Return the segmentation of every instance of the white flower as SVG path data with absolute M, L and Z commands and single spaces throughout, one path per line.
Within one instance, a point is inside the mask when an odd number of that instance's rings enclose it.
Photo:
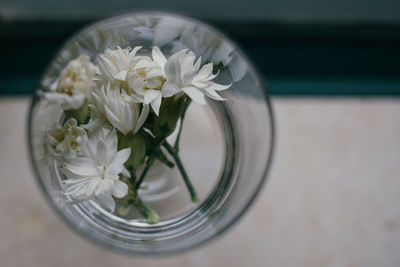
M 67 160 L 73 159 L 77 157 L 83 155 L 83 148 L 85 144 L 87 139 L 87 135 L 85 130 L 77 125 L 76 119 L 70 118 L 65 122 L 63 126 L 59 124 L 55 124 L 46 131 L 45 140 L 46 146 L 48 151 L 55 157 L 59 158 L 60 157 Z
M 158 115 L 162 99 L 162 97 L 167 97 L 172 96 L 166 90 L 162 92 L 162 86 L 165 80 L 163 69 L 167 60 L 157 46 L 152 48 L 152 57 L 136 55 L 138 50 L 142 47 L 136 47 L 132 49 L 128 48 L 123 49 L 119 47 L 115 50 L 107 49 L 105 53 L 100 55 L 98 59 L 99 67 L 99 81 L 104 85 L 110 83 L 112 88 L 117 87 L 124 90 L 127 95 L 129 95 L 133 102 L 142 103 L 145 105 L 151 105 L 155 113 Z
M 212 74 L 213 64 L 211 63 L 205 64 L 200 70 L 201 58 L 200 58 L 195 62 L 196 57 L 194 53 L 185 49 L 183 49 L 169 58 L 166 63 L 164 69 L 166 81 L 161 89 L 170 92 L 177 92 L 182 91 L 188 95 L 193 100 L 201 104 L 206 104 L 205 99 L 205 95 L 215 100 L 225 100 L 216 91 L 224 90 L 230 87 L 232 85 L 222 85 L 211 81 L 218 75 L 216 74 Z
M 163 97 L 169 97 L 178 92 L 176 91 L 164 90 L 162 89 L 165 81 L 164 72 L 163 70 L 167 60 L 158 47 L 154 46 L 152 50 L 152 58 L 144 56 L 138 57 L 137 61 L 132 70 L 128 73 L 127 80 L 129 90 L 133 90 L 133 94 L 132 97 L 135 97 L 137 101 L 146 105 L 151 104 L 153 110 L 158 116 L 161 103 Z
M 121 198 L 126 196 L 128 191 L 128 186 L 123 182 L 119 180 L 119 175 L 124 168 L 123 164 L 127 161 L 131 152 L 130 147 L 117 152 L 117 136 L 115 130 L 110 131 L 102 127 L 100 130 L 93 135 L 89 137 L 85 150 L 85 156 L 76 158 L 64 164 L 62 171 L 65 175 L 67 179 L 63 181 L 66 186 L 65 194 L 77 200 L 86 200 L 94 198 L 106 207 L 112 211 L 115 209 L 115 203 L 112 195 L 117 198 Z
M 127 94 L 125 90 L 119 89 L 118 85 L 115 85 L 112 89 L 110 83 L 106 86 L 93 90 L 89 96 L 90 120 L 88 124 L 82 127 L 90 130 L 94 130 L 94 131 L 104 125 L 110 124 L 121 132 L 126 135 L 130 132 L 136 133 L 141 127 L 147 118 L 149 111 L 148 105 L 144 105 L 141 112 L 140 109 L 140 104 L 133 102 L 131 98 Z
M 100 54 L 98 57 L 99 75 L 100 80 L 105 84 L 118 85 L 122 88 L 126 88 L 126 79 L 128 72 L 134 67 L 136 57 L 135 56 L 137 52 L 142 47 L 138 46 L 132 49 L 128 47 L 124 49 L 118 47 L 114 50 L 108 49 L 105 50 L 104 54 Z
M 43 94 L 44 98 L 51 102 L 59 104 L 64 110 L 73 109 L 77 109 L 81 107 L 89 91 L 94 86 L 93 79 L 97 68 L 90 61 L 89 56 L 82 55 L 75 59 L 70 61 L 65 68 L 61 71 L 60 76 L 56 82 L 52 86 L 51 91 Z

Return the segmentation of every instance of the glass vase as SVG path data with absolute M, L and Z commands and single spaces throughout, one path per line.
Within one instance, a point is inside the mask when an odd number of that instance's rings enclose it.
M 87 27 L 67 41 L 50 63 L 38 84 L 29 113 L 29 142 L 31 159 L 37 182 L 53 208 L 77 233 L 105 246 L 132 253 L 147 254 L 155 254 L 175 252 L 194 247 L 220 235 L 238 220 L 248 209 L 263 185 L 270 165 L 273 145 L 273 120 L 272 111 L 265 85 L 256 70 L 235 44 L 217 30 L 201 22 L 189 18 L 168 13 L 154 12 L 135 12 L 111 18 Z M 46 149 L 44 142 L 47 126 L 64 119 L 64 114 L 61 108 L 46 101 L 41 93 L 49 90 L 61 71 L 69 61 L 83 54 L 87 55 L 95 62 L 98 55 L 108 48 L 142 46 L 142 53 L 149 53 L 154 45 L 159 46 L 164 55 L 170 55 L 179 50 L 185 48 L 195 52 L 202 62 L 212 62 L 219 70 L 217 81 L 222 84 L 232 84 L 231 89 L 221 92 L 226 101 L 208 101 L 206 106 L 191 104 L 183 123 L 180 150 L 182 161 L 198 193 L 199 200 L 196 204 L 191 202 L 188 193 L 176 167 L 170 168 L 158 163 L 153 166 L 139 194 L 149 207 L 159 213 L 160 219 L 155 225 L 147 223 L 136 209 L 122 210 L 118 206 L 113 214 L 93 200 L 81 202 L 73 201 L 63 193 L 61 173 L 56 163 L 46 160 Z M 167 138 L 172 141 L 176 138 L 177 131 Z

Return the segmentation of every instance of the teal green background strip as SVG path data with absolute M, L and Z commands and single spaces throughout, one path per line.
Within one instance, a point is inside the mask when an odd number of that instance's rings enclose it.
M 267 87 L 272 95 L 280 95 L 285 96 L 295 95 L 299 96 L 303 95 L 326 96 L 400 96 L 400 79 L 358 78 L 324 78 L 318 77 L 312 78 L 274 77 L 266 78 Z
M 358 78 L 353 78 L 311 77 L 281 77 L 264 77 L 268 92 L 272 95 L 283 96 L 364 96 L 400 96 L 400 79 Z M 33 93 L 37 80 L 33 78 L 28 77 L 23 79 L 5 79 L 0 81 L 0 87 L 2 92 L 1 96 L 24 95 L 29 95 Z
M 296 95 L 349 96 L 354 95 L 369 96 L 400 96 L 400 24 L 311 24 L 264 22 L 247 23 L 232 21 L 212 23 L 225 32 L 238 44 L 264 77 L 271 95 Z M 32 94 L 37 82 L 47 65 L 66 39 L 79 29 L 85 26 L 87 22 L 53 21 L 22 21 L 8 22 L 0 21 L 0 96 Z

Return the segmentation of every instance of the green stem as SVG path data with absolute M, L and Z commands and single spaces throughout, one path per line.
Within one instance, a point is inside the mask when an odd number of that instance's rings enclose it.
M 175 143 L 173 148 L 177 153 L 179 150 L 179 143 L 182 130 L 183 124 L 183 120 L 185 116 L 187 109 L 191 102 L 191 99 L 189 98 L 187 98 L 185 102 L 185 104 L 180 120 L 180 124 L 178 134 L 176 138 Z
M 131 167 L 129 167 L 128 170 L 130 173 L 131 177 L 129 178 L 128 179 L 129 183 L 134 187 L 135 187 L 136 181 L 136 176 L 133 168 Z
M 197 194 L 189 178 L 179 157 L 177 153 L 167 141 L 166 141 L 162 144 L 164 147 L 170 154 L 174 159 L 179 170 L 181 174 L 187 188 L 189 192 L 192 202 L 194 202 L 194 203 L 199 201 Z
M 123 199 L 119 199 L 113 198 L 117 201 L 123 206 L 132 205 L 136 208 L 146 221 L 150 224 L 154 224 L 159 222 L 159 217 L 157 213 L 149 207 L 146 203 L 141 200 L 136 189 L 135 190 L 136 181 L 133 180 L 136 178 L 130 179 L 125 178 L 125 182 L 127 183 L 128 187 L 128 195 Z
M 140 177 L 135 186 L 135 190 L 139 190 L 140 187 L 148 171 L 154 162 L 154 156 L 152 153 L 148 158 L 146 164 L 146 165 Z
M 163 163 L 170 168 L 173 168 L 175 166 L 173 162 L 170 161 L 161 149 L 158 149 L 156 153 L 156 157 L 159 161 Z
M 137 198 L 131 200 L 131 202 L 137 209 L 140 213 L 146 220 L 149 224 L 154 224 L 159 222 L 159 217 L 157 213 L 148 206 L 138 197 L 135 197 Z

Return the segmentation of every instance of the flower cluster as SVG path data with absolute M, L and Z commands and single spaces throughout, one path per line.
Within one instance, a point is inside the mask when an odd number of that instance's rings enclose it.
M 93 79 L 96 71 L 96 67 L 90 61 L 88 56 L 83 55 L 69 62 L 69 63 L 62 71 L 57 81 L 52 86 L 52 92 L 44 94 L 45 98 L 51 102 L 58 103 L 64 110 L 72 109 L 76 109 L 82 106 L 88 93 L 94 84 Z
M 176 130 L 178 120 L 182 120 L 191 101 L 206 105 L 206 97 L 216 100 L 225 100 L 218 92 L 227 89 L 231 85 L 222 85 L 213 81 L 219 74 L 213 72 L 213 63 L 202 64 L 202 60 L 191 51 L 183 49 L 167 58 L 156 45 L 149 54 L 141 53 L 142 47 L 107 49 L 96 58 L 96 64 L 92 64 L 89 57 L 84 55 L 70 61 L 64 69 L 49 91 L 42 94 L 45 99 L 62 107 L 66 116 L 62 123 L 55 124 L 45 130 L 45 148 L 56 161 L 63 175 L 64 193 L 75 201 L 80 201 L 94 199 L 113 212 L 118 199 L 120 205 L 135 205 L 149 223 L 155 223 L 158 217 L 140 198 L 138 192 L 147 172 L 156 160 L 170 167 L 177 165 L 188 188 L 192 201 L 197 201 L 197 195 L 178 156 L 178 137 L 173 148 L 165 139 Z M 163 154 L 166 150 L 170 155 Z M 136 178 L 139 172 L 141 177 Z

